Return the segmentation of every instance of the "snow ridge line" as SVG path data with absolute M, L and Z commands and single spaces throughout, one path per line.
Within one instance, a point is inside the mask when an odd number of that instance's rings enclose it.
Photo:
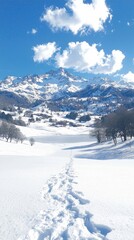
M 62 172 L 57 175 L 50 178 L 47 182 L 43 189 L 43 193 L 42 193 L 45 203 L 45 209 L 40 213 L 37 221 L 35 225 L 29 232 L 27 236 L 17 239 L 20 240 L 107 240 L 106 235 L 112 230 L 105 226 L 99 225 L 95 225 L 91 220 L 92 215 L 86 210 L 89 204 L 89 200 L 85 199 L 82 193 L 74 190 L 74 185 L 77 184 L 75 180 L 76 177 L 73 170 L 73 160 L 68 164 L 67 164 L 65 168 Z

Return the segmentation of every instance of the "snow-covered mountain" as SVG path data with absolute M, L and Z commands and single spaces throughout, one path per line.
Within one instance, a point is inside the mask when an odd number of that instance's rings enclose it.
M 94 114 L 100 114 L 114 109 L 118 106 L 122 104 L 129 108 L 134 106 L 134 84 L 128 84 L 125 82 L 113 81 L 107 78 L 101 78 L 87 79 L 78 77 L 71 74 L 67 71 L 61 68 L 54 71 L 54 70 L 44 74 L 45 75 L 31 75 L 23 77 L 18 77 L 10 76 L 6 78 L 0 82 L 0 107 L 3 107 L 3 105 L 14 105 L 21 106 L 29 108 L 37 106 L 43 105 L 47 106 L 50 110 L 67 111 L 88 111 Z
M 3 91 L 3 90 L 7 91 L 14 92 L 20 96 L 24 96 L 25 97 L 31 102 L 33 102 L 37 100 L 47 100 L 60 98 L 83 89 L 83 87 L 86 87 L 88 82 L 86 79 L 76 77 L 70 74 L 66 71 L 61 68 L 56 71 L 51 71 L 43 75 L 34 75 L 22 77 L 16 78 L 18 77 L 10 76 L 5 79 L 5 80 L 0 83 L 0 90 Z

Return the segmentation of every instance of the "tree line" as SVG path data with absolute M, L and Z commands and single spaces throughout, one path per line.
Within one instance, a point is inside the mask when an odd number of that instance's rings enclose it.
M 121 107 L 115 111 L 107 115 L 106 115 L 95 121 L 95 127 L 92 133 L 97 139 L 98 143 L 108 140 L 113 140 L 116 145 L 117 143 L 117 138 L 120 137 L 122 141 L 126 141 L 128 137 L 131 138 L 134 136 L 134 110 L 128 110 L 123 107 Z
M 3 121 L 5 121 L 9 123 L 16 124 L 14 125 L 26 126 L 26 124 L 21 118 L 17 119 L 13 119 L 12 115 L 8 113 L 7 114 L 4 112 L 0 112 L 0 119 Z

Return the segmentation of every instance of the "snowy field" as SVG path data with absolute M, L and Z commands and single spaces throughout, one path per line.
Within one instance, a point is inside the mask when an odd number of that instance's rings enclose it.
M 27 137 L 34 136 L 36 143 L 32 148 L 27 140 L 22 144 L 10 143 L 0 140 L 0 223 L 0 240 L 7 240 L 79 240 L 132 240 L 134 237 L 134 185 L 133 177 L 134 169 L 134 145 L 132 141 L 125 144 L 119 143 L 116 147 L 111 143 L 96 144 L 95 140 L 89 137 L 88 132 L 88 128 L 76 128 L 72 129 L 62 128 L 50 128 L 34 124 L 29 128 L 20 128 Z

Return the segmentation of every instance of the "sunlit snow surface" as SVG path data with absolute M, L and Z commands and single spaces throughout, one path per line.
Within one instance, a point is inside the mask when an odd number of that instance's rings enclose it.
M 28 136 L 34 136 L 36 141 L 35 145 L 31 147 L 28 141 L 21 144 L 11 143 L 7 143 L 1 140 L 0 143 L 0 207 L 0 240 L 42 240 L 47 239 L 60 240 L 89 240 L 87 239 L 98 240 L 106 239 L 113 240 L 128 240 L 133 239 L 134 233 L 134 191 L 133 193 L 134 185 L 133 177 L 134 167 L 134 146 L 132 141 L 125 144 L 119 143 L 116 147 L 111 143 L 104 143 L 98 146 L 93 139 L 89 138 L 88 129 L 50 128 L 34 124 L 29 128 L 20 128 Z

